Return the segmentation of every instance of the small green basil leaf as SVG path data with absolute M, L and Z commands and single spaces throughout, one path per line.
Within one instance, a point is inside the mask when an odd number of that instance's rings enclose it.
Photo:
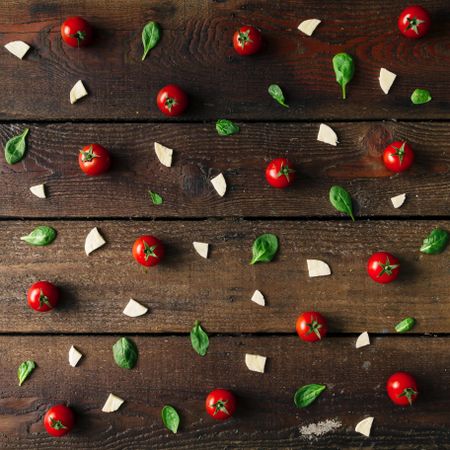
M 18 369 L 18 375 L 19 385 L 20 387 L 23 383 L 29 376 L 35 368 L 36 366 L 35 362 L 31 360 L 28 360 L 21 363 Z
M 332 61 L 337 83 L 342 87 L 342 95 L 344 100 L 346 97 L 346 86 L 352 79 L 354 75 L 354 63 L 352 57 L 346 53 L 339 53 L 334 56 Z
M 276 235 L 268 233 L 259 236 L 254 242 L 252 248 L 252 259 L 250 264 L 254 264 L 258 262 L 268 262 L 272 261 L 278 250 L 278 239 Z
M 113 346 L 113 353 L 114 359 L 117 365 L 122 368 L 131 369 L 135 366 L 138 358 L 138 351 L 136 346 L 134 342 L 122 336 Z
M 205 356 L 207 352 L 209 345 L 209 339 L 207 334 L 202 328 L 199 322 L 200 321 L 196 321 L 190 333 L 190 337 L 192 346 L 195 351 L 201 356 Z
M 177 412 L 173 407 L 169 405 L 165 405 L 163 408 L 161 413 L 163 422 L 167 429 L 171 431 L 175 434 L 177 433 L 180 422 L 180 418 L 178 413 Z
M 285 102 L 285 98 L 283 93 L 279 85 L 275 84 L 271 84 L 268 89 L 268 93 L 281 105 L 285 107 L 289 107 Z
M 411 317 L 407 317 L 400 322 L 395 326 L 395 331 L 399 333 L 403 333 L 411 330 L 414 326 L 416 322 L 416 320 L 415 319 Z
M 22 240 L 32 245 L 37 246 L 45 246 L 51 244 L 55 240 L 56 236 L 56 230 L 50 227 L 46 226 L 38 226 L 29 234 L 20 238 Z
M 240 128 L 235 124 L 231 121 L 226 119 L 219 119 L 216 123 L 216 129 L 219 135 L 221 136 L 225 136 L 232 135 L 240 131 Z
M 416 105 L 424 104 L 430 102 L 432 99 L 431 95 L 429 91 L 424 89 L 415 89 L 412 94 L 411 97 L 411 102 Z
M 28 128 L 23 131 L 23 133 L 12 138 L 7 142 L 4 150 L 5 152 L 5 158 L 7 163 L 12 165 L 17 163 L 22 160 L 25 154 L 26 150 L 26 137 L 29 131 Z
M 332 186 L 329 192 L 329 199 L 331 203 L 337 211 L 344 213 L 350 216 L 353 221 L 356 221 L 353 214 L 352 201 L 350 194 L 343 188 L 339 186 Z
M 155 22 L 151 21 L 144 26 L 142 33 L 142 40 L 144 51 L 142 58 L 142 62 L 146 57 L 148 52 L 156 46 L 160 39 L 161 32 L 159 24 Z
M 150 190 L 148 192 L 151 199 L 154 205 L 159 205 L 163 204 L 163 198 L 157 193 Z
M 421 252 L 427 254 L 438 254 L 442 252 L 448 244 L 449 240 L 449 233 L 444 230 L 439 228 L 435 228 L 435 229 L 431 231 L 429 235 L 423 240 L 423 243 L 420 249 Z
M 317 399 L 326 388 L 326 385 L 314 384 L 310 384 L 302 387 L 297 390 L 294 396 L 294 401 L 295 405 L 299 408 L 304 408 L 308 406 Z

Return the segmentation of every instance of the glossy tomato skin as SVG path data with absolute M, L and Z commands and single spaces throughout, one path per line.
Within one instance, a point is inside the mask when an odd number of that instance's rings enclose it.
M 142 265 L 147 267 L 154 266 L 158 264 L 163 260 L 165 253 L 165 249 L 163 244 L 160 240 L 153 236 L 149 235 L 141 235 L 135 242 L 133 246 L 132 252 L 133 256 L 138 263 Z
M 430 28 L 431 24 L 431 19 L 429 14 L 423 7 L 416 5 L 410 6 L 403 10 L 398 19 L 398 27 L 400 31 L 404 36 L 408 38 L 415 39 L 420 38 L 427 34 Z
M 74 414 L 72 410 L 68 407 L 62 404 L 57 404 L 59 405 L 52 406 L 47 412 L 44 417 L 44 425 L 47 431 L 51 436 L 60 437 L 68 433 L 73 429 L 75 422 Z
M 228 419 L 233 415 L 236 410 L 237 404 L 236 398 L 232 392 L 224 389 L 215 389 L 209 393 L 206 399 L 205 404 L 206 410 L 208 414 L 212 417 L 217 420 L 224 420 Z
M 267 182 L 273 187 L 278 188 L 285 188 L 292 185 L 296 177 L 296 173 L 292 164 L 288 159 L 284 158 L 276 158 L 270 162 L 266 169 L 265 174 Z
M 32 284 L 28 290 L 27 295 L 27 301 L 29 306 L 33 309 L 39 312 L 47 312 L 56 307 L 59 301 L 59 295 L 60 297 L 59 289 L 53 284 L 47 281 L 39 281 Z
M 310 342 L 315 342 L 320 340 L 325 337 L 328 331 L 327 321 L 323 315 L 315 311 L 310 311 L 301 313 L 297 319 L 296 326 L 296 330 L 298 335 L 303 341 Z
M 184 91 L 178 86 L 174 84 L 169 84 L 160 90 L 157 95 L 156 101 L 157 105 L 161 112 L 167 116 L 177 116 L 182 114 L 186 109 L 188 105 L 188 98 Z
M 245 56 L 252 55 L 256 53 L 261 49 L 262 45 L 262 36 L 259 30 L 252 26 L 243 26 L 238 30 L 234 33 L 233 40 L 233 46 L 236 52 L 240 55 Z
M 418 395 L 418 386 L 416 381 L 412 375 L 407 372 L 400 372 L 395 373 L 390 376 L 387 382 L 386 387 L 387 393 L 392 402 L 398 405 L 405 406 L 412 405 L 416 399 Z
M 398 277 L 400 270 L 400 265 L 399 261 L 396 257 L 389 253 L 385 252 L 376 252 L 369 258 L 367 266 L 367 271 L 369 275 L 374 281 L 378 283 L 383 284 L 389 283 L 393 281 Z
M 102 146 L 98 144 L 93 143 L 85 146 L 79 153 L 78 159 L 80 168 L 86 175 L 91 176 L 97 176 L 107 172 L 109 169 L 111 164 L 111 160 L 109 152 Z
M 72 47 L 83 47 L 88 45 L 92 42 L 93 34 L 93 30 L 91 26 L 87 21 L 82 18 L 77 16 L 67 18 L 62 24 L 61 27 L 61 36 L 65 43 Z
M 391 171 L 397 173 L 402 172 L 410 168 L 414 161 L 414 153 L 411 147 L 407 142 L 403 141 L 395 141 L 385 148 L 383 155 L 383 161 L 386 168 Z

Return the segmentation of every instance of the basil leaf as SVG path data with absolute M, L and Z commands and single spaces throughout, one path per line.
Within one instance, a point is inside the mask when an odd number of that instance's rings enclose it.
M 268 233 L 259 236 L 254 242 L 252 248 L 252 253 L 253 255 L 250 264 L 254 264 L 257 262 L 271 262 L 278 250 L 278 239 L 276 235 Z
M 131 369 L 135 366 L 138 358 L 138 351 L 136 346 L 134 342 L 122 336 L 113 346 L 113 353 L 114 359 L 117 365 L 122 368 Z
M 431 95 L 429 91 L 424 89 L 415 89 L 412 94 L 411 97 L 411 102 L 416 105 L 424 104 L 430 102 L 432 99 Z
M 399 333 L 403 333 L 411 330 L 414 326 L 416 322 L 416 320 L 415 319 L 411 317 L 407 317 L 400 322 L 395 326 L 395 331 Z
M 295 405 L 299 408 L 304 408 L 308 406 L 317 399 L 326 388 L 326 385 L 314 384 L 311 384 L 300 387 L 296 392 L 294 396 L 294 401 Z
M 158 194 L 157 193 L 150 190 L 148 192 L 151 199 L 154 205 L 159 205 L 163 204 L 163 198 Z
M 235 124 L 231 121 L 226 119 L 219 119 L 216 123 L 216 129 L 219 135 L 221 136 L 225 136 L 232 135 L 240 131 L 240 128 Z
M 192 346 L 195 351 L 201 356 L 205 356 L 207 352 L 209 345 L 209 339 L 207 334 L 202 328 L 199 322 L 200 321 L 196 321 L 190 333 L 190 337 Z
M 5 159 L 8 164 L 15 164 L 22 160 L 25 154 L 26 150 L 26 137 L 30 129 L 26 128 L 23 133 L 12 138 L 8 140 L 4 149 L 5 153 Z
M 38 226 L 29 234 L 20 238 L 22 240 L 32 245 L 37 246 L 45 246 L 51 244 L 55 240 L 56 236 L 56 230 L 50 227 L 46 226 Z
M 423 243 L 420 249 L 421 252 L 427 254 L 438 254 L 442 252 L 448 244 L 449 240 L 449 233 L 444 230 L 439 228 L 435 228 L 435 229 L 431 231 L 429 235 L 423 240 Z
M 159 24 L 155 22 L 151 21 L 144 26 L 142 33 L 142 41 L 144 49 L 144 52 L 142 57 L 142 61 L 145 59 L 150 50 L 156 46 L 160 39 L 161 32 Z
M 333 57 L 332 61 L 337 83 L 342 87 L 342 95 L 344 100 L 346 97 L 346 86 L 352 79 L 354 75 L 354 63 L 352 57 L 346 53 L 338 53 Z
M 180 419 L 179 415 L 176 410 L 171 406 L 166 404 L 163 408 L 161 413 L 163 422 L 167 429 L 171 431 L 175 434 L 176 434 L 180 423 Z
M 279 85 L 275 84 L 271 84 L 268 89 L 268 93 L 281 105 L 288 108 L 289 107 L 285 102 L 285 98 L 283 93 Z
M 18 374 L 19 385 L 20 387 L 23 383 L 29 376 L 35 368 L 36 366 L 35 362 L 31 360 L 27 360 L 27 361 L 22 362 L 19 367 L 18 370 L 17 374 Z
M 331 203 L 337 211 L 344 213 L 351 217 L 354 222 L 355 220 L 353 213 L 352 200 L 350 195 L 344 188 L 334 185 L 336 186 L 332 186 L 329 192 L 329 199 Z

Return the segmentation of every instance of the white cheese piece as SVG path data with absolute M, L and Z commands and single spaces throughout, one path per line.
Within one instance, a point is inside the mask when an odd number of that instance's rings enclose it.
M 331 275 L 331 270 L 328 264 L 320 260 L 314 259 L 307 259 L 307 263 L 309 275 L 309 277 L 313 277 L 326 276 Z
M 74 346 L 71 346 L 68 357 L 69 361 L 69 364 L 73 367 L 75 367 L 83 356 Z
M 264 373 L 265 367 L 266 362 L 267 358 L 263 356 L 250 354 L 246 354 L 245 357 L 245 362 L 247 366 L 247 368 L 251 371 L 262 373 Z
M 335 132 L 332 128 L 327 125 L 322 123 L 320 126 L 317 138 L 317 140 L 334 146 L 337 146 L 338 142 L 337 134 Z
M 31 193 L 37 197 L 40 198 L 46 198 L 45 187 L 45 185 L 43 184 L 38 184 L 40 185 L 31 186 L 30 189 Z
M 76 82 L 76 83 L 73 87 L 70 92 L 70 103 L 73 104 L 79 100 L 80 99 L 88 95 L 88 93 L 82 81 L 80 80 Z
M 370 435 L 371 429 L 374 419 L 374 417 L 369 417 L 365 419 L 364 419 L 357 424 L 355 428 L 355 431 L 362 434 L 367 437 L 371 436 Z
M 311 36 L 317 27 L 321 22 L 321 20 L 317 19 L 309 19 L 300 23 L 298 27 L 298 30 L 309 36 Z
M 103 246 L 106 242 L 99 232 L 97 228 L 95 226 L 88 234 L 85 241 L 85 249 L 86 255 L 88 255 L 95 250 Z
M 133 299 L 130 299 L 123 311 L 123 314 L 129 317 L 138 317 L 143 315 L 147 313 L 148 310 L 149 309 Z
M 394 208 L 400 208 L 404 203 L 406 199 L 406 195 L 405 193 L 392 197 L 390 199 Z
M 20 59 L 22 59 L 29 50 L 31 48 L 29 45 L 22 41 L 13 41 L 6 44 L 5 43 L 5 48 L 11 53 L 15 56 Z
M 111 393 L 110 393 L 103 407 L 102 408 L 102 412 L 108 413 L 117 411 L 124 402 L 124 400 L 115 395 Z
M 252 301 L 261 306 L 265 306 L 265 299 L 263 295 L 259 290 L 255 290 L 255 291 L 251 299 Z
M 364 332 L 358 336 L 355 346 L 357 349 L 362 347 L 370 345 L 370 340 L 368 332 Z
M 202 257 L 206 259 L 208 258 L 209 243 L 195 242 L 193 242 L 193 246 L 197 253 Z
M 210 180 L 217 193 L 222 197 L 223 197 L 226 191 L 227 187 L 227 185 L 224 177 L 222 173 Z
M 173 150 L 160 144 L 156 142 L 155 141 L 154 146 L 155 152 L 161 164 L 167 167 L 171 167 L 172 164 Z
M 380 86 L 384 93 L 387 94 L 392 86 L 397 76 L 397 75 L 384 68 L 381 68 L 380 71 L 379 80 Z

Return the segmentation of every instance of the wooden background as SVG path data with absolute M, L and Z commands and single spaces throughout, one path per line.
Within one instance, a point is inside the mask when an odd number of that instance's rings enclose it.
M 0 139 L 2 144 L 25 127 L 30 127 L 27 158 L 12 167 L 0 160 L 0 387 L 0 449 L 168 449 L 307 448 L 450 449 L 450 300 L 448 251 L 436 257 L 418 252 L 423 237 L 437 225 L 450 230 L 450 8 L 446 0 L 422 0 L 434 19 L 432 30 L 426 38 L 412 42 L 399 35 L 395 21 L 407 2 L 363 0 L 266 0 L 150 0 L 3 0 L 0 4 L 0 45 L 19 38 L 34 47 L 22 62 L 2 49 L 0 59 Z M 408 370 L 417 377 L 422 394 L 413 408 L 394 407 L 385 394 L 385 380 L 396 370 Z M 146 273 L 130 257 L 135 237 L 146 232 L 160 236 L 169 249 L 165 263 Z M 396 283 L 383 287 L 372 282 L 364 272 L 368 255 L 380 249 L 391 251 L 402 260 L 402 274 Z M 34 313 L 26 306 L 26 288 L 37 279 L 50 279 L 62 287 L 62 307 L 46 315 Z M 77 151 L 89 142 L 99 142 L 111 151 L 114 163 L 110 174 L 88 180 L 78 169 Z M 78 51 L 62 44 L 58 28 L 67 15 L 83 15 L 98 30 L 95 45 Z M 294 330 L 297 314 L 316 307 L 330 319 L 331 336 L 318 345 L 299 342 Z M 50 404 L 67 401 L 77 411 L 78 425 L 72 434 L 59 440 L 47 436 L 41 421 Z M 240 399 L 237 416 L 225 423 L 212 422 L 203 410 L 204 396 L 215 387 L 231 388 Z M 158 89 L 171 81 L 179 84 L 190 94 L 191 106 L 181 118 L 166 120 L 153 102 Z M 386 171 L 379 158 L 385 146 L 394 139 L 409 139 L 418 157 L 412 170 L 396 176 Z M 297 186 L 282 192 L 268 187 L 263 172 L 270 159 L 286 154 L 299 169 Z M 230 43 L 234 30 L 245 23 L 260 27 L 267 43 L 261 54 L 250 58 L 237 57 Z M 263 232 L 276 232 L 282 245 L 278 256 L 272 264 L 249 266 L 252 240 Z M 356 75 L 343 102 L 330 65 L 333 54 L 345 50 L 356 57 Z M 122 335 L 133 337 L 141 353 L 136 370 L 124 371 L 113 364 L 111 345 Z M 328 190 L 333 183 L 347 187 L 355 201 L 356 224 L 338 214 L 328 203 Z M 31 248 L 18 239 L 40 223 L 56 227 L 59 236 L 51 247 Z M 327 384 L 328 389 L 311 408 L 300 410 L 293 405 L 293 394 L 300 385 L 314 382 Z M 192 351 L 187 333 L 198 318 L 212 337 L 209 354 L 202 359 Z M 141 29 L 148 20 L 159 21 L 164 32 L 160 43 L 142 63 Z M 160 408 L 168 402 L 180 411 L 183 425 L 175 436 L 160 423 Z M 109 244 L 87 257 L 84 253 L 84 236 L 97 225 Z M 333 276 L 321 279 L 308 279 L 306 258 L 323 259 L 331 265 Z M 161 167 L 152 150 L 155 140 L 175 149 L 174 167 Z M 249 373 L 244 363 L 244 353 L 259 353 L 268 357 L 266 374 Z M 131 296 L 150 308 L 149 314 L 135 320 L 124 316 L 121 311 Z M 321 121 L 335 128 L 341 144 L 334 147 L 315 141 Z M 234 119 L 242 129 L 238 135 L 218 137 L 213 123 L 219 118 Z M 383 94 L 377 82 L 380 66 L 399 74 L 389 96 Z M 19 363 L 33 358 L 39 367 L 20 389 L 15 376 Z M 69 90 L 78 79 L 84 80 L 91 96 L 70 106 Z M 290 109 L 279 107 L 266 92 L 270 83 L 279 83 L 286 93 Z M 424 106 L 413 106 L 408 97 L 417 86 L 430 89 L 434 100 Z M 103 414 L 100 409 L 110 391 L 127 400 L 115 414 Z M 208 179 L 223 171 L 230 188 L 224 198 L 217 197 Z M 405 316 L 414 316 L 419 322 L 409 335 L 394 335 L 393 326 Z M 354 432 L 354 425 L 369 414 L 375 417 L 372 436 L 368 439 Z M 323 21 L 312 38 L 295 30 L 302 20 L 315 17 Z M 73 344 L 86 355 L 77 369 L 68 366 L 67 351 Z M 194 240 L 211 243 L 211 258 L 203 261 L 191 247 Z M 329 420 L 335 428 L 322 436 L 309 435 L 306 427 Z M 47 183 L 49 198 L 41 201 L 29 193 L 29 186 L 43 182 Z M 373 345 L 357 350 L 353 347 L 357 334 L 369 330 Z M 389 197 L 406 191 L 408 198 L 402 209 L 393 210 Z M 255 288 L 264 292 L 268 304 L 264 309 L 249 301 Z M 154 207 L 148 199 L 148 188 L 164 195 L 164 206 Z

